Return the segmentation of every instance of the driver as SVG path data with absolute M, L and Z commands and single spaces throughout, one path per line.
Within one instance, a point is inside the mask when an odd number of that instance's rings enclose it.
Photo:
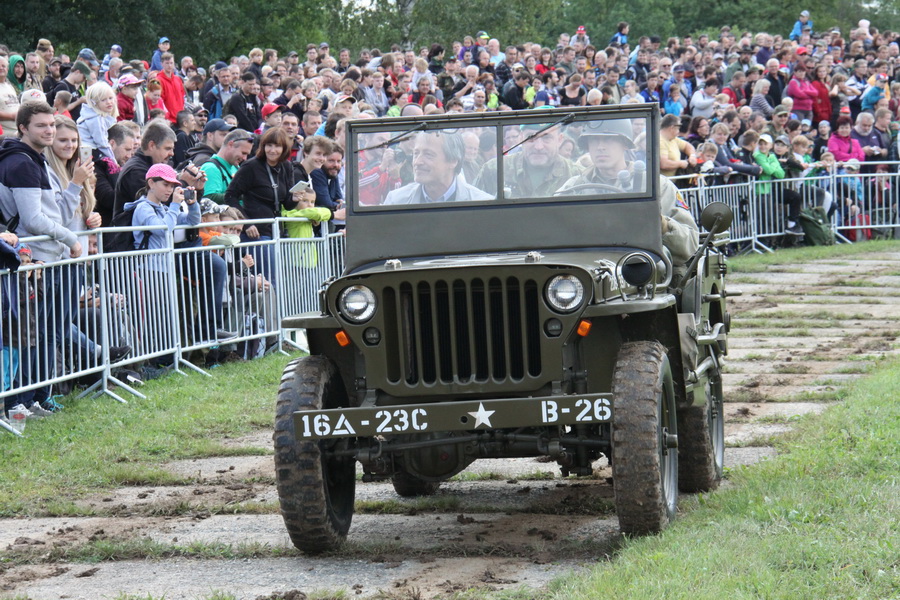
M 504 156 L 504 184 L 507 196 L 513 198 L 540 197 L 549 197 L 567 181 L 580 173 L 580 169 L 573 163 L 559 154 L 559 148 L 563 139 L 561 128 L 556 126 L 539 133 L 546 125 L 544 123 L 522 125 L 521 129 L 526 141 L 520 147 L 521 151 Z M 493 158 L 484 165 L 476 182 L 477 187 L 495 195 L 497 184 L 497 158 Z
M 585 184 L 598 184 L 628 191 L 642 191 L 646 190 L 641 169 L 635 169 L 635 162 L 629 159 L 629 151 L 634 149 L 632 125 L 628 119 L 588 121 L 578 141 L 590 158 L 591 166 L 582 174 L 568 180 L 562 189 Z M 674 185 L 665 176 L 660 176 L 659 193 L 662 241 L 671 254 L 674 268 L 685 265 L 699 246 L 699 231 L 686 205 Z
M 490 200 L 493 196 L 465 182 L 459 175 L 463 166 L 465 155 L 465 143 L 458 132 L 436 131 L 417 134 L 414 146 L 412 163 L 414 182 L 388 193 L 384 205 L 436 203 L 460 201 Z

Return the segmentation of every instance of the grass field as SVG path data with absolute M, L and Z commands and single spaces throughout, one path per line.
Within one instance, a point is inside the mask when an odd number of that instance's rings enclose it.
M 900 599 L 900 402 L 900 361 L 894 361 L 852 385 L 846 400 L 818 416 L 801 419 L 792 433 L 776 441 L 780 456 L 752 467 L 731 471 L 729 488 L 693 501 L 696 505 L 659 536 L 628 540 L 613 561 L 597 566 L 588 576 L 558 581 L 549 597 L 555 600 L 607 598 L 624 599 L 668 598 L 713 599 Z
M 179 482 L 176 476 L 158 467 L 165 461 L 184 458 L 270 453 L 271 448 L 236 448 L 223 445 L 225 439 L 273 426 L 275 396 L 282 369 L 289 360 L 287 356 L 276 354 L 253 362 L 226 364 L 213 370 L 211 379 L 193 372 L 186 377 L 176 374 L 149 382 L 140 389 L 148 399 L 132 399 L 126 407 L 104 396 L 94 400 L 64 400 L 66 407 L 60 414 L 37 421 L 29 421 L 24 438 L 0 435 L 0 451 L 4 458 L 0 464 L 0 516 L 74 514 L 69 501 L 89 492 L 124 485 L 161 485 Z

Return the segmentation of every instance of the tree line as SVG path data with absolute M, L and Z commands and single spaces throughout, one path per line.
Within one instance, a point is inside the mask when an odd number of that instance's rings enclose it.
M 817 30 L 839 26 L 845 37 L 862 17 L 881 29 L 900 29 L 900 3 L 863 0 L 822 0 L 812 5 L 806 0 L 785 0 L 777 3 L 754 0 L 714 0 L 674 3 L 669 0 L 518 0 L 504 3 L 493 0 L 468 0 L 461 2 L 426 0 L 195 0 L 190 3 L 161 0 L 45 0 L 38 11 L 28 2 L 8 2 L 0 26 L 0 41 L 15 50 L 33 49 L 40 38 L 49 38 L 60 52 L 74 56 L 82 46 L 92 47 L 101 56 L 111 44 L 122 44 L 126 58 L 149 59 L 159 37 L 169 36 L 176 56 L 191 55 L 202 66 L 257 47 L 299 51 L 302 57 L 306 43 L 328 41 L 333 48 L 349 47 L 354 53 L 363 47 L 388 48 L 393 42 L 416 48 L 437 41 L 446 45 L 482 30 L 505 43 L 531 41 L 553 47 L 560 32 L 573 33 L 577 25 L 585 25 L 595 47 L 605 46 L 619 21 L 631 22 L 630 40 L 636 41 L 642 35 L 668 36 L 700 33 L 717 34 L 722 25 L 730 25 L 734 31 L 765 31 L 786 36 L 801 10 L 810 9 Z

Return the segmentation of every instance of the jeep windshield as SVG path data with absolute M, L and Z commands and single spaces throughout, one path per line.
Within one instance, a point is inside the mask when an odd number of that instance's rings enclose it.
M 347 204 L 346 271 L 396 258 L 527 252 L 537 250 L 613 247 L 642 249 L 661 256 L 658 159 L 658 135 L 645 135 L 658 130 L 658 107 L 649 105 L 636 105 L 356 120 L 347 121 L 346 192 Z
M 591 199 L 601 196 L 603 201 L 648 198 L 647 169 L 649 118 L 645 111 L 608 113 L 580 110 L 541 110 L 485 115 L 444 115 L 440 117 L 353 122 L 347 165 L 348 198 L 353 199 L 355 211 L 465 207 L 475 204 L 504 204 L 537 201 Z M 651 140 L 651 152 L 655 150 L 655 140 Z

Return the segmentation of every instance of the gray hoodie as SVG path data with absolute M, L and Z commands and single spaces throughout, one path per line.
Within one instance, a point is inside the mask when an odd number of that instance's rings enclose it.
M 79 194 L 57 194 L 50 182 L 49 169 L 43 156 L 19 139 L 5 140 L 0 147 L 0 209 L 4 222 L 19 216 L 19 223 L 14 232 L 20 237 L 47 235 L 52 239 L 28 243 L 32 250 L 33 260 L 51 263 L 68 257 L 67 249 L 79 242 L 75 234 L 64 226 L 72 220 L 79 201 Z
M 115 161 L 114 154 L 108 141 L 108 129 L 117 123 L 115 117 L 98 114 L 95 109 L 86 103 L 82 108 L 77 124 L 82 144 L 94 149 L 98 150 L 105 156 Z

